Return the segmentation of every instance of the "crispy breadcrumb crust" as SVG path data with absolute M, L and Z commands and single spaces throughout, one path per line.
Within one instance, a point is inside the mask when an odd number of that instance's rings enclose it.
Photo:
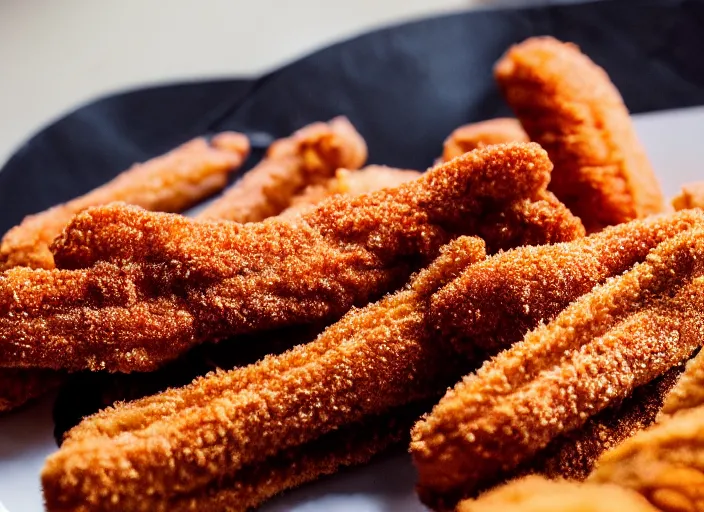
M 555 166 L 550 188 L 582 221 L 589 232 L 663 211 L 664 201 L 660 188 L 647 156 L 638 139 L 628 112 L 618 91 L 605 72 L 572 44 L 560 42 L 550 37 L 534 37 L 512 47 L 496 65 L 495 76 L 506 98 L 531 140 L 538 143 L 547 150 Z
M 414 427 L 411 449 L 419 474 L 419 494 L 426 503 L 445 508 L 533 456 L 558 436 L 580 427 L 592 416 L 626 397 L 636 388 L 647 383 L 687 359 L 700 344 L 704 336 L 704 229 L 693 228 L 663 242 L 642 262 L 621 276 L 607 281 L 571 304 L 551 322 L 528 333 L 524 339 L 486 363 L 474 374 L 469 375 L 444 397 L 431 413 Z
M 497 118 L 469 124 L 462 126 L 453 131 L 444 142 L 442 161 L 448 161 L 472 150 L 490 145 L 514 142 L 529 142 L 529 139 L 518 120 L 511 118 Z
M 10 230 L 4 237 L 0 245 L 0 270 L 21 266 L 50 269 L 55 265 L 49 246 L 75 214 L 89 207 L 119 201 L 139 206 L 149 210 L 169 212 L 179 212 L 201 201 L 226 185 L 228 174 L 241 166 L 249 151 L 249 142 L 245 136 L 237 133 L 223 133 L 218 135 L 209 143 L 203 138 L 194 139 L 163 155 L 132 167 L 104 185 L 78 198 L 40 213 L 26 217 L 21 224 Z
M 327 123 L 317 122 L 302 128 L 289 137 L 275 141 L 269 148 L 263 160 L 246 174 L 199 214 L 201 219 L 224 219 L 243 223 L 260 221 L 279 214 L 291 205 L 293 198 L 305 190 L 308 186 L 324 183 L 333 176 L 338 168 L 359 169 L 367 159 L 367 147 L 363 138 L 345 117 L 337 117 Z
M 464 500 L 457 508 L 457 512 L 635 512 L 659 512 L 637 493 L 612 485 L 549 480 L 536 476 L 532 476 L 510 482 L 487 493 L 475 500 Z

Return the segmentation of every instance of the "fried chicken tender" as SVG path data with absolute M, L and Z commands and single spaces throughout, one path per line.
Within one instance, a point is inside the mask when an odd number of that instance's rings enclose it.
M 701 352 L 688 362 L 684 373 L 667 396 L 661 411 L 660 420 L 684 410 L 690 409 L 704 405 L 704 352 Z
M 651 381 L 688 358 L 704 338 L 704 281 L 702 264 L 704 253 L 704 228 L 693 228 L 663 242 L 641 263 L 628 272 L 601 285 L 571 304 L 551 322 L 528 333 L 523 340 L 495 357 L 448 392 L 431 414 L 414 427 L 411 448 L 419 474 L 419 493 L 426 503 L 447 507 L 532 457 L 557 437 L 584 425 L 588 418 L 630 395 L 634 389 Z
M 419 171 L 398 169 L 376 165 L 370 165 L 358 171 L 346 169 L 338 169 L 333 177 L 323 183 L 310 185 L 300 194 L 292 198 L 290 207 L 285 210 L 282 215 L 294 215 L 330 197 L 343 194 L 353 196 L 365 194 L 386 188 L 395 188 L 422 175 Z
M 704 226 L 704 214 L 697 211 L 684 211 L 674 214 L 655 216 L 608 228 L 601 232 L 566 243 L 533 247 L 520 247 L 494 256 L 467 269 L 464 273 L 433 296 L 431 306 L 435 324 L 445 338 L 452 340 L 456 349 L 480 360 L 508 347 L 542 322 L 548 322 L 573 301 L 611 277 L 619 275 L 645 259 L 649 252 L 661 242 L 695 226 Z
M 608 450 L 649 427 L 654 423 L 666 397 L 677 381 L 683 370 L 683 366 L 677 366 L 655 380 L 634 390 L 632 394 L 622 402 L 609 407 L 591 418 L 580 428 L 562 435 L 554 440 L 516 473 L 520 474 L 537 473 L 550 478 L 564 478 L 572 480 L 585 480 L 593 470 L 599 457 Z
M 78 271 L 8 271 L 0 280 L 0 364 L 6 367 L 19 366 L 77 370 L 85 368 L 127 372 L 150 370 L 199 343 L 248 332 L 336 319 L 354 305 L 362 305 L 399 285 L 416 269 L 436 256 L 442 245 L 458 235 L 480 233 L 493 251 L 524 233 L 534 237 L 542 228 L 544 244 L 572 238 L 582 227 L 561 204 L 556 218 L 571 230 L 535 226 L 544 216 L 519 217 L 517 212 L 527 209 L 523 198 L 542 195 L 551 165 L 542 149 L 533 144 L 515 144 L 479 150 L 436 168 L 411 183 L 361 196 L 332 198 L 304 216 L 246 224 L 198 221 L 175 215 L 153 213 L 122 205 L 94 208 L 77 215 L 54 247 L 57 265 Z
M 590 478 L 591 481 L 613 483 L 640 493 L 662 512 L 704 511 L 704 454 L 702 448 L 704 444 L 704 407 L 698 407 L 684 410 L 626 441 L 600 458 L 595 471 Z
M 544 146 L 555 166 L 549 189 L 580 218 L 589 232 L 663 211 L 664 202 L 660 188 L 645 152 L 640 144 L 621 96 L 603 69 L 582 54 L 575 45 L 563 43 L 549 37 L 536 37 L 512 47 L 495 67 L 495 76 L 506 98 L 531 140 Z
M 512 481 L 485 494 L 475 500 L 465 500 L 458 505 L 457 512 L 634 512 L 659 512 L 638 494 L 615 485 L 547 480 L 537 476 L 531 476 L 518 480 Z
M 59 234 L 74 214 L 88 207 L 116 201 L 123 201 L 141 206 L 147 209 L 166 211 L 180 211 L 194 204 L 225 186 L 228 173 L 241 166 L 249 151 L 249 142 L 245 136 L 235 133 L 221 133 L 213 138 L 209 145 L 204 139 L 195 139 L 162 156 L 132 167 L 107 184 L 83 196 L 39 214 L 29 216 L 18 226 L 9 231 L 0 244 L 0 271 L 20 265 L 36 268 L 53 268 L 54 264 L 49 245 Z M 0 412 L 10 411 L 43 394 L 60 383 L 63 376 L 44 370 L 0 370 Z
M 0 270 L 21 266 L 50 269 L 55 265 L 49 246 L 75 214 L 89 207 L 120 201 L 139 206 L 149 210 L 172 212 L 182 211 L 214 193 L 226 185 L 228 174 L 241 166 L 249 151 L 249 142 L 245 136 L 237 133 L 220 133 L 209 143 L 201 137 L 188 142 L 166 154 L 130 168 L 108 183 L 78 198 L 40 213 L 26 217 L 21 224 L 9 231 L 4 237 L 0 245 Z
M 409 431 L 413 423 L 422 413 L 423 407 L 412 405 L 335 430 L 309 443 L 285 450 L 261 463 L 256 463 L 239 470 L 234 477 L 226 478 L 209 486 L 205 492 L 198 492 L 171 500 L 163 509 L 172 512 L 201 510 L 211 512 L 245 511 L 256 506 L 284 491 L 335 473 L 345 467 L 365 464 L 379 454 L 400 443 L 407 440 Z
M 498 118 L 474 123 L 462 126 L 453 131 L 444 143 L 442 161 L 449 161 L 467 152 L 490 145 L 514 142 L 529 142 L 529 138 L 517 120 L 512 118 Z
M 704 182 L 697 182 L 684 185 L 679 195 L 672 199 L 672 205 L 676 211 L 695 208 L 704 208 Z
M 436 395 L 463 372 L 462 358 L 452 358 L 448 345 L 432 338 L 424 323 L 424 305 L 431 293 L 463 267 L 484 257 L 484 244 L 479 238 L 460 237 L 447 246 L 438 259 L 415 277 L 407 288 L 364 308 L 351 311 L 312 342 L 238 370 L 213 373 L 187 386 L 100 412 L 70 431 L 61 449 L 48 459 L 41 478 L 49 510 L 70 510 L 83 504 L 82 510 L 170 510 L 166 504 L 186 494 L 201 495 L 203 490 L 250 464 L 257 463 L 284 450 L 310 442 L 334 430 L 403 405 Z
M 367 149 L 365 141 L 345 117 L 337 117 L 326 123 L 314 123 L 301 129 L 288 138 L 277 140 L 269 148 L 263 160 L 198 215 L 203 219 L 224 219 L 243 223 L 260 221 L 279 214 L 291 205 L 292 199 L 308 186 L 323 183 L 333 176 L 338 168 L 359 169 L 367 159 Z

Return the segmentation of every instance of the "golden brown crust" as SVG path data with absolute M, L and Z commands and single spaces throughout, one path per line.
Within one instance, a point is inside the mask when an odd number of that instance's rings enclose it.
M 79 271 L 46 271 L 10 270 L 0 278 L 0 340 L 0 360 L 4 366 L 42 367 L 73 369 L 92 368 L 124 371 L 149 370 L 197 343 L 252 331 L 334 319 L 354 305 L 361 305 L 400 284 L 419 266 L 436 256 L 440 247 L 456 235 L 480 232 L 494 250 L 505 240 L 506 232 L 535 230 L 528 218 L 493 233 L 487 220 L 526 196 L 539 196 L 549 176 L 550 163 L 538 145 L 515 144 L 475 151 L 438 168 L 405 185 L 361 196 L 333 198 L 300 217 L 247 224 L 198 221 L 175 215 L 153 213 L 122 205 L 93 208 L 77 215 L 54 247 L 56 264 Z M 544 228 L 546 243 L 552 235 L 568 240 L 575 235 Z M 562 206 L 560 221 L 580 225 Z M 25 316 L 22 322 L 13 321 L 16 314 Z
M 198 215 L 203 219 L 224 219 L 243 223 L 260 221 L 279 214 L 291 205 L 292 199 L 303 191 L 307 186 L 324 183 L 333 176 L 338 168 L 359 169 L 367 159 L 367 149 L 365 141 L 345 117 L 338 117 L 327 123 L 314 123 L 299 130 L 289 137 L 275 141 L 270 147 L 263 160 Z
M 615 485 L 547 480 L 536 476 L 532 476 L 510 482 L 487 493 L 475 500 L 464 500 L 457 508 L 457 512 L 614 512 L 659 512 L 636 493 L 619 487 Z
M 412 404 L 381 416 L 370 418 L 329 433 L 312 442 L 286 450 L 260 463 L 250 465 L 237 472 L 234 477 L 227 478 L 203 491 L 198 491 L 191 496 L 183 497 L 157 505 L 154 511 L 162 510 L 170 512 L 190 511 L 227 512 L 250 509 L 285 491 L 334 473 L 345 467 L 367 463 L 378 454 L 403 441 L 407 441 L 409 429 L 424 409 L 416 404 Z
M 341 168 L 336 171 L 335 176 L 322 183 L 310 185 L 298 195 L 293 198 L 290 205 L 281 215 L 295 215 L 306 209 L 311 207 L 330 197 L 343 194 L 353 196 L 364 194 L 387 188 L 393 188 L 419 177 L 422 173 L 412 170 L 405 170 L 376 165 L 371 165 L 357 171 Z
M 702 261 L 704 254 L 704 230 L 696 228 L 684 232 L 664 242 L 632 270 L 599 286 L 570 305 L 551 322 L 527 334 L 523 340 L 485 364 L 476 374 L 469 375 L 443 398 L 430 415 L 415 426 L 411 447 L 420 478 L 419 491 L 425 501 L 446 506 L 530 458 L 558 436 L 582 426 L 589 417 L 628 396 L 635 388 L 648 382 L 685 360 L 699 345 L 704 334 L 704 285 Z
M 49 246 L 74 215 L 89 207 L 120 201 L 139 206 L 149 210 L 176 212 L 186 209 L 225 186 L 228 173 L 241 166 L 249 151 L 249 144 L 245 136 L 233 132 L 217 135 L 211 144 L 200 138 L 188 142 L 166 154 L 130 168 L 108 183 L 83 196 L 38 214 L 26 217 L 20 225 L 10 230 L 4 237 L 0 246 L 0 270 L 20 266 L 51 269 L 54 265 Z
M 678 211 L 686 209 L 699 208 L 704 208 L 704 182 L 696 182 L 683 185 L 682 189 L 679 195 L 672 199 L 672 206 Z
M 453 131 L 444 143 L 442 161 L 448 161 L 472 150 L 490 145 L 514 142 L 529 142 L 529 139 L 518 120 L 511 118 L 498 118 L 474 123 L 462 126 Z
M 461 237 L 450 244 L 429 268 L 420 272 L 406 289 L 360 310 L 354 310 L 323 332 L 315 341 L 238 370 L 213 373 L 180 390 L 176 389 L 101 412 L 70 431 L 61 450 L 49 458 L 43 473 L 45 498 L 58 509 L 90 503 L 86 510 L 153 510 L 162 501 L 197 492 L 243 467 L 315 439 L 331 431 L 410 402 L 436 395 L 460 374 L 461 362 L 452 360 L 445 345 L 428 337 L 424 322 L 424 305 L 431 293 L 465 266 L 484 256 L 483 243 L 477 238 Z M 149 482 L 150 496 L 139 491 Z
M 591 418 L 580 429 L 564 434 L 554 440 L 522 469 L 518 474 L 538 473 L 549 478 L 562 478 L 581 481 L 589 476 L 601 455 L 653 424 L 663 404 L 665 397 L 675 384 L 682 373 L 684 366 L 677 366 L 655 380 L 637 389 L 625 400 L 608 408 Z
M 226 131 L 215 136 L 209 145 L 204 139 L 195 139 L 162 156 L 132 167 L 107 184 L 67 203 L 28 217 L 18 226 L 8 232 L 0 244 L 0 271 L 17 266 L 49 269 L 54 267 L 53 257 L 48 245 L 57 237 L 73 215 L 87 207 L 117 201 L 123 201 L 149 209 L 165 211 L 179 211 L 194 204 L 225 186 L 228 173 L 241 166 L 249 151 L 249 143 L 245 135 Z M 44 370 L 31 370 L 25 371 L 0 369 L 0 412 L 5 412 L 15 408 L 57 386 L 62 379 L 62 375 Z
M 669 416 L 704 405 L 704 352 L 700 351 L 698 355 L 689 361 L 684 372 L 673 388 L 668 394 L 662 408 L 659 420 L 663 421 Z
M 665 418 L 661 423 L 633 437 L 601 457 L 590 480 L 596 482 L 608 482 L 637 491 L 663 512 L 701 511 L 704 496 L 704 408 L 698 407 L 679 412 L 674 416 Z
M 651 217 L 608 228 L 601 232 L 566 243 L 534 247 L 520 247 L 494 256 L 466 270 L 462 275 L 435 294 L 432 300 L 432 313 L 437 327 L 445 338 L 451 339 L 457 350 L 464 351 L 471 357 L 483 358 L 508 347 L 542 322 L 549 322 L 570 303 L 610 277 L 618 275 L 645 259 L 650 250 L 663 241 L 694 226 L 704 226 L 704 214 L 697 211 L 684 211 L 678 213 Z
M 660 188 L 646 155 L 639 142 L 622 98 L 603 70 L 580 52 L 575 45 L 562 43 L 549 36 L 529 39 L 511 48 L 496 65 L 495 76 L 508 102 L 531 139 L 546 148 L 555 166 L 550 188 L 583 222 L 589 232 L 663 211 L 664 203 Z

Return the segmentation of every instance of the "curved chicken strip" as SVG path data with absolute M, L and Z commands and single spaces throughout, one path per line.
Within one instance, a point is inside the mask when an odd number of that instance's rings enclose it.
M 676 211 L 695 208 L 704 208 L 704 182 L 697 182 L 684 185 L 679 195 L 672 199 L 672 205 Z
M 521 229 L 516 231 L 515 226 L 504 226 L 507 231 L 521 232 L 525 233 L 525 241 L 538 240 L 538 233 L 542 228 L 544 239 L 566 238 L 574 235 L 574 219 L 564 206 L 559 206 L 547 201 L 538 201 L 530 206 L 521 202 L 515 209 L 524 213 L 523 220 L 529 220 L 526 224 L 521 223 Z M 89 420 L 85 421 L 70 432 L 69 439 L 73 439 L 77 437 L 88 437 L 102 431 L 114 436 L 113 426 L 118 425 L 120 429 L 144 428 L 145 422 L 153 421 L 153 414 L 163 415 L 164 402 L 171 402 L 170 398 L 159 397 L 153 402 L 148 398 L 143 399 L 137 407 L 121 407 L 119 413 L 108 412 L 105 422 L 101 419 L 103 415 L 99 413 Z M 215 393 L 221 393 L 226 389 L 232 389 L 233 382 L 225 380 L 222 388 L 215 388 Z M 182 391 L 173 391 L 180 397 L 175 401 L 186 406 L 191 402 L 184 399 Z M 546 211 L 550 208 L 554 209 L 554 215 L 547 215 Z M 511 237 L 517 243 L 523 243 L 519 238 Z M 203 398 L 199 393 L 194 396 L 198 399 Z M 471 255 L 472 251 L 467 249 L 467 253 Z M 170 396 L 167 391 L 164 396 Z M 532 214 L 537 210 L 537 215 Z M 364 312 L 366 308 L 359 313 Z
M 536 37 L 512 47 L 496 65 L 495 76 L 509 104 L 532 140 L 544 147 L 555 165 L 550 188 L 583 222 L 589 232 L 663 211 L 664 201 L 659 186 L 645 152 L 639 142 L 623 100 L 605 72 L 572 44 L 566 44 L 549 37 Z
M 448 346 L 431 338 L 424 324 L 424 305 L 431 293 L 465 266 L 485 256 L 482 241 L 476 238 L 461 237 L 450 244 L 430 267 L 420 272 L 406 289 L 362 309 L 352 311 L 310 343 L 241 369 L 211 374 L 182 389 L 176 389 L 98 413 L 70 432 L 60 451 L 50 457 L 43 472 L 44 491 L 50 510 L 68 510 L 82 502 L 93 505 L 85 510 L 159 510 L 162 502 L 198 491 L 250 464 L 310 441 L 336 429 L 414 401 L 436 395 L 462 373 L 462 363 L 447 352 Z M 150 494 L 144 495 L 144 482 L 149 482 Z
M 123 201 L 141 206 L 147 209 L 166 211 L 179 211 L 189 207 L 225 186 L 228 173 L 241 166 L 249 151 L 249 143 L 245 136 L 235 133 L 222 133 L 215 136 L 209 145 L 204 139 L 195 139 L 164 155 L 133 167 L 105 185 L 79 198 L 41 213 L 27 217 L 21 224 L 8 232 L 0 245 L 0 271 L 16 266 L 25 266 L 37 268 L 53 268 L 54 264 L 49 245 L 59 234 L 74 214 L 88 207 L 115 201 Z M 41 395 L 62 382 L 61 375 L 44 370 L 29 369 L 20 371 L 0 369 L 0 413 L 12 410 Z
M 527 460 L 558 436 L 580 427 L 592 416 L 628 396 L 636 388 L 647 383 L 688 358 L 704 339 L 704 229 L 694 228 L 664 242 L 641 263 L 628 272 L 603 284 L 570 305 L 551 322 L 527 334 L 523 340 L 485 364 L 476 374 L 469 375 L 443 398 L 430 415 L 415 426 L 411 447 L 420 478 L 419 492 L 426 503 L 451 504 Z
M 698 355 L 689 361 L 683 374 L 673 388 L 668 394 L 663 405 L 659 419 L 661 421 L 665 420 L 667 416 L 671 416 L 685 410 L 692 409 L 704 405 L 704 352 L 700 352 Z
M 566 433 L 555 439 L 544 449 L 531 459 L 515 475 L 522 475 L 532 473 L 538 473 L 550 478 L 564 478 L 572 480 L 586 480 L 602 454 L 649 427 L 654 423 L 666 397 L 682 373 L 684 367 L 680 365 L 670 370 L 656 380 L 638 388 L 622 402 L 609 407 L 591 418 L 579 429 Z
M 529 142 L 529 139 L 518 120 L 511 118 L 497 118 L 489 120 L 468 124 L 458 128 L 445 140 L 442 161 L 449 161 L 467 152 L 490 145 L 514 142 Z
M 544 152 L 536 145 L 515 144 L 480 150 L 443 165 L 402 186 L 362 196 L 333 198 L 303 216 L 248 224 L 195 221 L 178 215 L 158 214 L 120 205 L 90 209 L 77 216 L 55 245 L 56 264 L 80 271 L 8 271 L 0 280 L 0 362 L 5 366 L 42 367 L 72 369 L 92 368 L 127 372 L 154 368 L 196 344 L 253 331 L 334 319 L 354 305 L 364 304 L 402 283 L 413 271 L 436 256 L 441 246 L 458 235 L 480 233 L 494 251 L 518 233 L 536 231 L 533 217 L 519 218 L 515 226 L 507 225 L 505 216 L 497 216 L 501 232 L 493 232 L 489 219 L 527 197 L 541 195 L 551 167 Z M 571 238 L 582 228 L 561 205 L 559 220 L 571 231 L 545 230 L 542 244 Z
M 597 468 L 590 478 L 591 481 L 614 483 L 622 487 L 637 491 L 663 512 L 700 511 L 704 509 L 704 407 L 682 411 L 650 429 L 640 433 L 604 455 L 597 463 Z
M 328 123 L 314 123 L 301 129 L 288 138 L 278 140 L 271 145 L 263 160 L 198 215 L 202 219 L 224 219 L 243 223 L 260 221 L 279 214 L 291 205 L 292 199 L 310 185 L 323 183 L 333 176 L 338 168 L 357 169 L 363 165 L 367 157 L 366 142 L 345 117 L 336 117 Z
M 89 207 L 120 201 L 156 211 L 175 212 L 182 211 L 211 195 L 226 185 L 228 174 L 241 166 L 249 151 L 249 143 L 244 135 L 233 133 L 222 133 L 213 138 L 210 144 L 201 138 L 190 141 L 164 155 L 134 166 L 106 184 L 81 197 L 38 214 L 26 217 L 21 224 L 9 231 L 4 237 L 0 246 L 0 270 L 21 266 L 50 269 L 55 265 L 49 246 L 75 214 Z
M 353 171 L 346 169 L 338 169 L 334 177 L 321 184 L 310 185 L 300 194 L 292 199 L 291 204 L 281 215 L 293 215 L 313 206 L 330 197 L 341 195 L 357 196 L 386 188 L 395 188 L 402 184 L 417 178 L 422 174 L 418 171 L 398 169 L 376 165 L 371 165 L 357 171 Z
M 329 433 L 309 443 L 286 450 L 260 463 L 256 463 L 239 470 L 233 477 L 225 478 L 200 491 L 164 502 L 151 510 L 162 510 L 170 512 L 189 512 L 196 511 L 221 512 L 244 511 L 256 506 L 284 491 L 337 472 L 343 468 L 367 463 L 380 453 L 407 440 L 409 431 L 414 421 L 421 415 L 424 408 L 414 404 L 393 411 L 384 415 L 367 419 L 362 422 L 349 425 Z M 55 512 L 62 509 L 50 509 Z
M 619 275 L 645 259 L 649 252 L 661 242 L 695 226 L 704 226 L 704 213 L 697 211 L 684 211 L 674 214 L 655 216 L 606 229 L 602 232 L 566 243 L 534 247 L 520 247 L 494 256 L 467 269 L 464 273 L 433 296 L 431 309 L 437 327 L 444 337 L 451 339 L 456 349 L 480 360 L 508 347 L 542 322 L 548 322 L 573 301 L 611 277 Z
M 535 476 L 510 482 L 487 493 L 475 500 L 462 501 L 457 508 L 457 512 L 635 512 L 659 512 L 638 494 L 615 485 L 561 481 L 551 481 Z

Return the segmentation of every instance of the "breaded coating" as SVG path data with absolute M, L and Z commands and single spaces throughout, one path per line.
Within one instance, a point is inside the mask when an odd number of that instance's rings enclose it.
M 538 473 L 550 478 L 564 478 L 572 480 L 585 480 L 592 471 L 598 459 L 603 453 L 649 427 L 654 423 L 666 397 L 677 381 L 683 370 L 684 366 L 677 366 L 653 381 L 634 390 L 632 394 L 622 402 L 613 405 L 592 417 L 580 428 L 562 435 L 554 440 L 519 470 L 517 474 Z
M 199 214 L 201 219 L 224 219 L 243 223 L 260 221 L 279 214 L 291 205 L 292 199 L 308 186 L 323 183 L 333 176 L 338 168 L 359 169 L 367 159 L 367 149 L 365 141 L 345 117 L 337 117 L 326 123 L 319 122 L 306 126 L 287 138 L 278 140 L 271 145 L 262 161 L 246 174 Z
M 672 199 L 672 205 L 676 211 L 695 208 L 704 208 L 704 182 L 696 182 L 683 185 L 682 189 L 679 195 Z
M 163 510 L 171 512 L 188 511 L 228 512 L 248 510 L 285 491 L 334 473 L 345 467 L 365 464 L 381 453 L 403 441 L 407 442 L 409 431 L 413 423 L 422 413 L 423 408 L 413 404 L 389 413 L 347 426 L 329 433 L 312 442 L 286 450 L 260 463 L 255 463 L 240 470 L 233 476 L 214 483 L 201 491 L 160 504 L 155 510 Z
M 169 212 L 179 212 L 199 202 L 225 186 L 229 172 L 240 167 L 249 152 L 249 142 L 245 136 L 237 133 L 221 133 L 213 138 L 211 144 L 201 138 L 195 139 L 163 155 L 132 167 L 104 185 L 78 198 L 40 213 L 26 217 L 21 224 L 10 230 L 4 237 L 0 245 L 0 270 L 21 266 L 50 269 L 55 265 L 49 246 L 75 214 L 89 207 L 120 201 L 139 206 L 149 210 Z
M 631 394 L 634 389 L 651 381 L 688 358 L 704 338 L 704 228 L 693 228 L 665 241 L 649 254 L 645 261 L 621 276 L 607 281 L 571 304 L 551 322 L 528 333 L 523 340 L 495 357 L 448 392 L 429 416 L 414 427 L 411 449 L 419 474 L 419 493 L 424 502 L 447 507 L 532 457 L 557 437 L 582 426 L 589 418 Z
M 660 421 L 664 421 L 668 417 L 685 410 L 692 409 L 704 405 L 704 352 L 701 352 L 687 363 L 685 371 L 666 397 L 659 418 Z
M 462 360 L 451 356 L 448 345 L 431 337 L 425 325 L 425 305 L 431 293 L 467 265 L 485 256 L 483 243 L 479 238 L 461 237 L 449 244 L 435 262 L 417 275 L 405 289 L 364 308 L 351 311 L 312 342 L 237 370 L 213 373 L 187 386 L 100 412 L 69 433 L 61 449 L 48 458 L 42 474 L 44 493 L 50 510 L 70 510 L 83 505 L 82 510 L 170 510 L 160 504 L 186 494 L 201 495 L 202 491 L 246 466 L 311 441 L 334 430 L 400 406 L 438 394 L 463 373 Z
M 179 211 L 189 207 L 225 186 L 228 173 L 241 166 L 249 151 L 249 143 L 246 137 L 238 133 L 226 132 L 215 136 L 209 145 L 204 139 L 195 139 L 162 156 L 132 167 L 107 184 L 79 198 L 41 213 L 27 217 L 20 225 L 9 231 L 0 244 L 0 271 L 20 265 L 36 268 L 53 268 L 54 264 L 49 245 L 59 234 L 74 214 L 88 207 L 116 201 L 123 201 L 149 209 L 165 211 Z M 63 376 L 44 370 L 10 370 L 0 369 L 0 412 L 9 411 L 41 395 L 61 382 Z
M 63 373 L 49 370 L 33 369 L 29 370 L 19 369 L 0 369 L 0 413 L 9 411 L 15 409 L 29 401 L 42 395 L 62 382 L 64 376 Z
M 609 278 L 621 274 L 637 263 L 644 261 L 648 253 L 661 242 L 695 226 L 704 226 L 704 214 L 697 211 L 683 211 L 675 214 L 655 216 L 608 228 L 602 232 L 570 242 L 547 246 L 521 247 L 499 254 L 469 268 L 459 277 L 434 295 L 431 304 L 436 326 L 445 338 L 451 339 L 457 350 L 481 360 L 508 347 L 542 322 L 548 322 L 573 301 Z
M 684 410 L 626 441 L 600 458 L 589 481 L 613 483 L 638 492 L 662 512 L 698 512 L 704 510 L 704 407 L 697 407 L 693 409 Z
M 555 166 L 549 189 L 580 218 L 589 232 L 663 211 L 664 202 L 660 188 L 646 154 L 639 141 L 622 98 L 604 70 L 579 51 L 575 45 L 561 42 L 549 37 L 535 37 L 512 47 L 496 65 L 495 76 L 506 98 L 531 140 L 544 146 Z
M 298 195 L 292 198 L 290 206 L 280 215 L 293 215 L 313 206 L 330 197 L 343 194 L 355 196 L 372 192 L 386 188 L 394 188 L 404 183 L 417 178 L 422 174 L 418 171 L 397 169 L 389 167 L 376 165 L 369 165 L 358 171 L 340 168 L 336 171 L 335 176 L 322 183 L 310 185 Z
M 562 480 L 552 481 L 536 476 L 532 476 L 510 482 L 487 493 L 475 500 L 465 500 L 458 505 L 457 512 L 633 512 L 659 512 L 653 507 L 637 493 L 610 484 L 582 483 L 570 482 Z
M 449 161 L 467 152 L 490 145 L 514 142 L 529 142 L 529 139 L 518 120 L 511 118 L 498 118 L 464 125 L 454 130 L 444 142 L 442 161 Z
M 363 305 L 403 283 L 414 270 L 436 257 L 441 246 L 458 235 L 481 233 L 491 250 L 498 250 L 507 239 L 516 240 L 516 233 L 537 234 L 542 217 L 501 216 L 526 197 L 541 196 L 551 167 L 543 150 L 534 144 L 515 144 L 481 149 L 433 169 L 411 183 L 361 196 L 332 198 L 303 216 L 247 224 L 201 221 L 119 205 L 89 209 L 76 217 L 54 246 L 57 265 L 79 271 L 9 271 L 0 278 L 0 365 L 77 370 L 86 368 L 128 372 L 151 370 L 197 344 L 258 330 L 333 320 L 355 305 Z M 576 233 L 542 225 L 543 238 L 535 243 L 549 243 L 573 238 Z M 560 226 L 580 226 L 561 204 Z M 506 217 L 514 219 L 515 225 L 506 225 Z

